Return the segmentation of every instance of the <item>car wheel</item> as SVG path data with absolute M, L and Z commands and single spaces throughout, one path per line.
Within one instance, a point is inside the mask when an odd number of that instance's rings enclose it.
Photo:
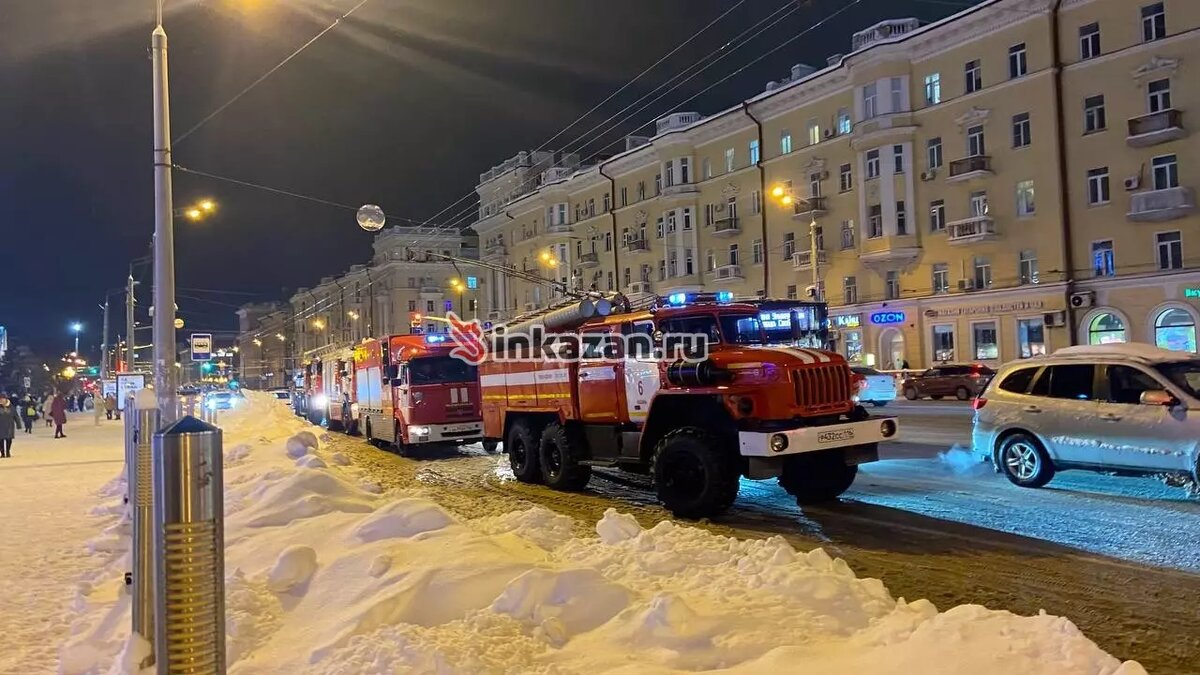
M 998 454 L 1000 468 L 1009 481 L 1018 486 L 1033 488 L 1042 487 L 1052 479 L 1055 473 L 1053 465 L 1040 442 L 1032 436 L 1022 432 L 1007 437 L 1001 443 Z
M 904 389 L 904 396 L 907 400 L 912 401 L 917 400 L 918 396 L 918 392 L 915 388 L 910 386 Z
M 965 387 L 961 386 L 956 389 L 955 395 L 957 399 L 961 401 L 965 401 L 971 399 L 971 394 L 970 390 Z

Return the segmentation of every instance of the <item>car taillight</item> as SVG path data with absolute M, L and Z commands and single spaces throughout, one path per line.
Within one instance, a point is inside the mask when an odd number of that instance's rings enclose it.
M 973 410 L 979 410 L 983 408 L 987 403 L 987 399 L 979 397 L 972 400 L 972 406 Z

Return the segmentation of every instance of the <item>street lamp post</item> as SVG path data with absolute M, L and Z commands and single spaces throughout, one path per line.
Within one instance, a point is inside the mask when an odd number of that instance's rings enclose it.
M 155 197 L 154 274 L 153 305 L 159 308 L 175 307 L 171 136 L 170 129 L 167 36 L 161 21 L 161 0 L 158 1 L 157 26 L 152 33 L 153 106 L 154 122 L 153 157 Z M 176 419 L 176 395 L 175 342 L 174 311 L 159 311 L 153 319 L 154 360 L 153 372 L 162 425 L 172 422 Z
M 71 325 L 71 329 L 74 334 L 74 352 L 77 354 L 79 351 L 79 335 L 83 327 L 81 323 L 76 322 Z

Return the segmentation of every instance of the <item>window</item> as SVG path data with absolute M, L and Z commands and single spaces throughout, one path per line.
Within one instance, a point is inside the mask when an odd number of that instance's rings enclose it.
M 788 285 L 786 289 L 786 298 L 790 300 L 794 300 L 798 298 L 797 291 L 797 285 Z
M 615 290 L 614 282 L 615 283 L 614 275 L 614 271 L 608 271 L 606 275 L 606 287 L 609 292 Z
M 702 159 L 702 177 L 706 180 L 712 178 L 712 169 L 711 162 L 710 158 L 706 157 Z
M 672 278 L 676 277 L 678 274 L 678 251 L 673 250 L 669 252 L 668 261 L 668 276 Z
M 725 172 L 728 173 L 734 171 L 735 161 L 735 148 L 727 148 L 724 153 L 725 167 Z
M 1104 344 L 1123 343 L 1127 342 L 1127 333 L 1123 321 L 1113 313 L 1102 313 L 1093 318 L 1088 325 L 1088 344 L 1095 345 Z
M 435 311 L 435 301 L 429 299 L 426 303 L 426 312 L 431 313 Z
M 970 194 L 969 201 L 969 215 L 974 218 L 987 216 L 990 212 L 986 191 L 975 191 Z
M 729 265 L 739 265 L 739 249 L 738 244 L 730 244 L 728 254 Z
M 689 231 L 693 229 L 693 209 L 689 207 L 681 209 L 682 229 L 685 231 Z
M 1038 264 L 1035 250 L 1023 250 L 1019 252 L 1018 263 L 1019 284 L 1023 285 L 1039 283 Z
M 868 180 L 879 176 L 880 172 L 880 153 L 878 149 L 868 150 L 866 154 L 866 176 Z
M 892 300 L 899 299 L 901 293 L 899 272 L 895 270 L 890 270 L 886 272 L 885 283 L 885 299 Z
M 1017 212 L 1018 216 L 1029 216 L 1034 215 L 1036 211 L 1034 182 L 1031 180 L 1018 181 L 1016 186 Z
M 973 258 L 974 280 L 974 289 L 985 289 L 990 287 L 992 283 L 992 271 L 990 261 L 987 257 L 981 256 L 977 256 Z
M 609 193 L 605 193 L 603 196 L 603 209 L 605 213 L 611 211 L 611 197 Z
M 790 133 L 787 129 L 781 131 L 780 142 L 780 154 L 786 155 L 792 152 L 792 138 Z
M 871 206 L 869 210 L 868 229 L 868 238 L 872 239 L 882 237 L 883 235 L 882 218 L 881 205 L 877 204 Z
M 849 110 L 845 108 L 839 108 L 837 115 L 837 126 L 836 133 L 842 135 L 850 133 L 852 126 Z
M 933 357 L 934 361 L 941 362 L 951 361 L 955 359 L 954 342 L 954 333 L 953 326 L 949 325 L 936 325 L 932 327 L 933 338 L 932 342 L 933 348 Z
M 940 73 L 933 73 L 926 76 L 924 82 L 924 93 L 926 105 L 935 105 L 941 103 L 941 96 Z
M 945 263 L 935 263 L 932 268 L 932 286 L 934 294 L 944 294 L 949 292 L 949 286 L 948 265 Z
M 821 141 L 821 135 L 819 123 L 816 119 L 810 119 L 807 124 L 807 139 L 809 145 L 815 145 Z
M 1107 166 L 1088 170 L 1087 175 L 1088 201 L 1089 205 L 1098 205 L 1107 204 L 1110 198 L 1109 185 L 1109 175 Z
M 1084 103 L 1084 134 L 1097 132 L 1106 129 L 1106 115 L 1105 100 L 1103 95 L 1098 95 L 1085 98 Z
M 967 142 L 968 156 L 974 157 L 978 156 L 982 156 L 986 154 L 986 147 L 983 126 L 977 126 L 969 127 L 967 131 Z
M 1012 79 L 1021 77 L 1027 74 L 1027 58 L 1026 45 L 1023 43 L 1009 47 L 1008 52 L 1009 76 Z
M 1178 230 L 1171 232 L 1156 233 L 1156 241 L 1158 265 L 1160 270 L 1167 270 L 1182 269 L 1183 262 L 1181 234 Z
M 853 187 L 851 164 L 844 164 L 840 166 L 839 173 L 839 188 L 840 192 L 845 192 L 850 191 Z
M 690 248 L 685 248 L 685 262 L 684 275 L 690 275 L 694 274 L 694 261 L 693 250 Z
M 1141 405 L 1141 394 L 1146 391 L 1163 389 L 1162 384 L 1154 377 L 1134 367 L 1119 365 L 1107 365 L 1105 378 L 1109 394 L 1104 398 L 1107 402 L 1132 405 Z
M 1029 367 L 1016 370 L 1011 373 L 998 385 L 1001 390 L 1013 393 L 1024 394 L 1028 389 L 1038 368 L 1034 367 Z
M 759 141 L 757 139 L 749 141 L 749 161 L 751 166 L 759 164 L 761 158 L 760 155 L 760 150 Z
M 1032 395 L 1062 399 L 1081 400 L 1093 400 L 1094 366 L 1089 364 L 1078 364 L 1074 365 L 1058 365 L 1046 367 L 1030 391 Z
M 704 218 L 704 226 L 710 226 L 714 223 L 716 206 L 717 205 L 711 203 L 705 205 Z
M 762 200 L 761 192 L 757 190 L 751 192 L 751 214 L 757 214 L 761 212 Z
M 639 201 L 646 199 L 646 190 L 645 181 L 639 181 L 637 185 L 637 198 Z
M 408 311 L 412 312 L 417 310 L 417 300 L 408 300 Z
M 941 138 L 937 137 L 927 140 L 927 154 L 928 168 L 933 169 L 940 168 L 943 164 L 943 154 Z
M 1017 330 L 1018 352 L 1020 358 L 1030 358 L 1036 356 L 1044 356 L 1046 352 L 1045 333 L 1043 319 L 1039 318 L 1017 319 Z
M 1021 113 L 1013 116 L 1012 123 L 1013 147 L 1018 148 L 1028 147 L 1031 143 L 1031 132 L 1030 117 L 1029 113 Z
M 896 235 L 907 235 L 907 222 L 905 205 L 905 201 L 896 201 Z
M 656 174 L 655 179 L 655 194 L 656 196 L 661 194 L 663 184 L 662 179 L 662 174 Z
M 878 116 L 878 107 L 877 84 L 871 83 L 863 87 L 863 108 L 864 112 L 863 119 L 870 119 Z
M 1156 190 L 1160 190 L 1179 187 L 1178 167 L 1176 155 L 1168 155 L 1160 156 L 1152 158 L 1152 169 L 1154 188 Z
M 932 232 L 940 232 L 945 230 L 946 226 L 945 205 L 943 200 L 935 200 L 930 203 L 930 228 Z
M 904 110 L 903 99 L 903 79 L 899 77 L 892 77 L 890 80 L 890 112 L 896 113 Z
M 664 222 L 664 218 L 661 216 L 656 219 L 656 238 L 661 239 L 664 237 L 665 231 Z
M 1082 60 L 1094 58 L 1100 56 L 1101 52 L 1100 37 L 1100 29 L 1098 23 L 1091 23 L 1079 28 L 1080 58 Z
M 1176 351 L 1197 352 L 1197 335 L 1195 322 L 1191 314 L 1183 309 L 1175 308 L 1167 308 L 1156 317 L 1154 326 L 1155 340 L 1155 345 L 1161 348 Z
M 1166 38 L 1165 10 L 1162 2 L 1158 2 L 1142 7 L 1141 9 L 1143 41 L 1147 42 Z
M 852 221 L 842 221 L 841 226 L 841 248 L 844 250 L 854 248 L 854 229 Z
M 1170 79 L 1162 79 L 1147 83 L 1147 108 L 1149 113 L 1158 113 L 1172 108 L 1171 104 Z
M 624 287 L 629 287 L 631 283 L 631 268 L 625 267 L 623 273 L 623 283 Z
M 858 302 L 856 277 L 852 276 L 847 276 L 843 278 L 843 298 L 845 304 L 855 304 Z
M 997 327 L 995 322 L 974 323 L 972 327 L 975 360 L 994 360 L 999 358 Z
M 606 232 L 604 235 L 604 251 L 608 252 L 612 251 L 612 245 L 613 241 L 611 232 Z
M 904 145 L 893 145 L 893 155 L 894 173 L 901 174 L 904 172 Z
M 965 84 L 964 89 L 965 93 L 972 93 L 978 91 L 982 88 L 981 65 L 979 60 L 971 60 L 966 63 L 964 67 Z
M 713 271 L 716 267 L 715 256 L 713 250 L 708 250 L 706 253 L 706 269 L 709 271 Z
M 684 157 L 679 159 L 679 168 L 680 184 L 687 184 L 691 182 L 691 163 L 690 158 Z
M 763 260 L 763 247 L 761 239 L 754 239 L 752 243 L 752 260 L 753 264 L 761 264 Z
M 620 205 L 623 207 L 628 205 L 628 200 L 627 187 L 620 187 Z
M 661 282 L 667 278 L 667 273 L 666 260 L 658 260 L 658 278 Z
M 1093 260 L 1093 267 L 1095 276 L 1099 277 L 1103 276 L 1110 277 L 1115 276 L 1115 254 L 1112 240 L 1103 240 L 1092 243 L 1091 248 Z
M 784 234 L 783 253 L 784 260 L 792 258 L 795 251 L 795 234 L 791 232 Z
M 814 173 L 809 175 L 809 196 L 813 197 L 817 197 L 821 196 L 821 173 Z
M 589 218 L 595 215 L 595 198 L 589 198 L 587 202 L 587 214 Z
M 737 217 L 737 198 L 734 196 L 728 196 L 726 203 L 726 210 L 727 218 L 731 221 Z

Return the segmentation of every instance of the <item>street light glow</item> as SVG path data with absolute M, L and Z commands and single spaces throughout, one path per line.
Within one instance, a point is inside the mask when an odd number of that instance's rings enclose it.
M 186 217 L 190 220 L 197 221 L 203 215 L 202 211 L 198 208 L 192 207 L 194 208 L 188 208 L 185 212 Z
M 198 203 L 199 209 L 206 212 L 212 212 L 215 208 L 215 203 L 210 199 L 205 199 Z
M 774 198 L 781 198 L 785 195 L 786 189 L 781 185 L 777 185 L 773 187 L 771 194 Z
M 791 205 L 793 202 L 792 196 L 788 195 L 784 195 L 781 200 L 781 203 L 785 206 Z
M 276 336 L 279 341 L 286 341 L 286 337 L 281 333 L 277 333 Z
M 314 319 L 312 322 L 312 326 L 319 330 L 324 329 L 325 325 L 324 321 L 320 319 Z
M 71 330 L 78 334 L 81 331 L 83 327 L 81 323 L 77 322 L 70 325 Z
M 257 338 L 253 338 L 253 343 L 257 346 L 261 347 L 262 343 L 261 339 Z

